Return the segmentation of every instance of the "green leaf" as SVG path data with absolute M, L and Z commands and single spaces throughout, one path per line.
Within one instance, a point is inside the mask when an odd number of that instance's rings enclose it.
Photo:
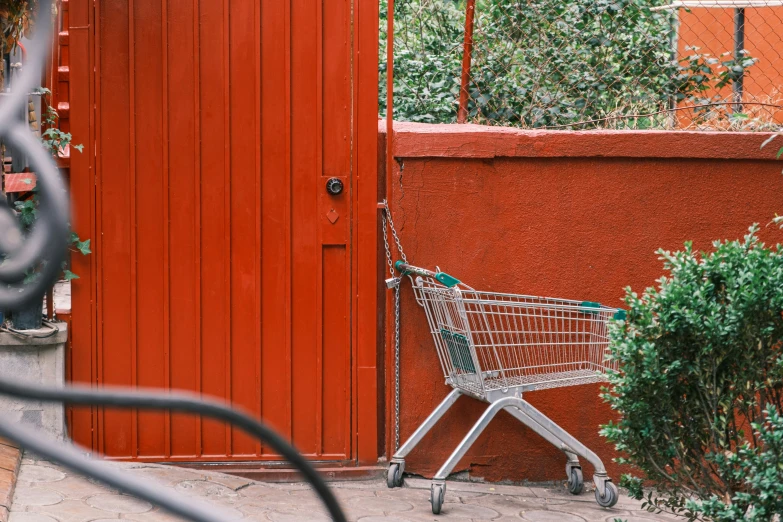
M 82 255 L 87 255 L 91 253 L 90 246 L 90 239 L 86 239 L 88 240 L 77 242 L 76 248 L 80 251 Z
M 79 276 L 67 269 L 66 268 L 63 272 L 65 280 L 70 281 L 70 280 L 79 279 Z

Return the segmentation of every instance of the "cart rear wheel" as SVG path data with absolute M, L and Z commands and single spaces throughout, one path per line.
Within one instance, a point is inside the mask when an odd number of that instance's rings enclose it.
M 598 487 L 595 491 L 595 497 L 598 504 L 603 507 L 608 508 L 614 506 L 617 502 L 619 497 L 619 493 L 617 488 L 614 484 L 610 482 L 605 482 L 605 492 L 603 496 L 599 493 Z
M 573 467 L 570 471 L 570 475 L 568 481 L 568 489 L 571 494 L 576 495 L 580 494 L 583 490 L 584 483 L 583 482 L 583 477 L 582 470 L 577 467 Z
M 390 463 L 387 473 L 387 486 L 390 488 L 401 487 L 403 483 L 402 471 L 399 463 Z
M 442 485 L 436 484 L 431 485 L 431 494 L 432 514 L 440 514 L 442 506 L 444 499 L 444 489 Z

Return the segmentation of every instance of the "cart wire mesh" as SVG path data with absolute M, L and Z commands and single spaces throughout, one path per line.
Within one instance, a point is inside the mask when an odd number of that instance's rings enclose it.
M 479 397 L 485 397 L 488 391 L 522 386 L 525 390 L 554 388 L 605 381 L 607 370 L 616 370 L 616 364 L 608 359 L 608 321 L 618 314 L 618 310 L 592 302 L 478 291 L 462 287 L 447 288 L 429 278 L 417 277 L 413 286 L 416 300 L 425 310 L 444 375 L 448 383 Z

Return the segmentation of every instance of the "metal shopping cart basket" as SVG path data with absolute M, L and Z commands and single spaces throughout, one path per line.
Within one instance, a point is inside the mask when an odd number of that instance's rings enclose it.
M 579 495 L 583 488 L 583 479 L 578 457 L 583 457 L 594 466 L 595 500 L 603 507 L 612 507 L 618 501 L 618 490 L 607 475 L 604 465 L 597 455 L 522 398 L 524 392 L 606 381 L 606 373 L 614 364 L 607 360 L 607 322 L 614 317 L 624 318 L 624 311 L 591 302 L 477 291 L 444 272 L 433 272 L 397 261 L 396 269 L 411 278 L 416 301 L 424 308 L 446 383 L 454 389 L 435 409 L 393 456 L 388 470 L 387 483 L 390 488 L 402 485 L 405 458 L 462 394 L 487 402 L 489 406 L 433 478 L 431 488 L 432 513 L 440 513 L 446 488 L 445 480 L 494 416 L 501 410 L 506 411 L 565 453 L 569 492 Z

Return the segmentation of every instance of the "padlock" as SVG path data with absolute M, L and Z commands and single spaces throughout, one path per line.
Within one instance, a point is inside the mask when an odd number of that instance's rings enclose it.
M 386 285 L 388 290 L 396 287 L 399 285 L 400 279 L 401 278 L 393 277 L 385 280 Z

